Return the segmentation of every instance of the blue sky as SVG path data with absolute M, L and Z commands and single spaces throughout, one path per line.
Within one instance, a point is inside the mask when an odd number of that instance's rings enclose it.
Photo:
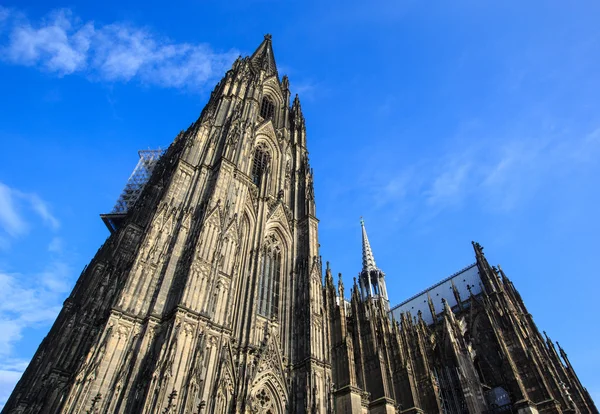
M 0 407 L 51 324 L 79 274 L 108 234 L 97 214 L 110 211 L 137 160 L 137 149 L 167 147 L 174 136 L 197 118 L 213 86 L 238 54 L 249 54 L 258 46 L 264 33 L 272 33 L 279 72 L 289 74 L 292 91 L 300 94 L 307 122 L 310 157 L 314 170 L 322 254 L 350 285 L 361 264 L 359 216 L 364 216 L 377 263 L 386 273 L 391 302 L 397 303 L 474 261 L 470 240 L 481 242 L 491 263 L 500 263 L 521 293 L 538 326 L 563 345 L 582 380 L 596 401 L 600 401 L 600 325 L 597 320 L 600 185 L 600 114 L 597 103 L 600 90 L 600 32 L 597 27 L 600 2 L 518 1 L 492 2 L 486 1 L 418 2 L 414 1 L 326 2 L 231 1 L 215 3 L 170 1 L 168 8 L 152 1 L 58 2 L 3 1 L 0 7 L 0 331 Z

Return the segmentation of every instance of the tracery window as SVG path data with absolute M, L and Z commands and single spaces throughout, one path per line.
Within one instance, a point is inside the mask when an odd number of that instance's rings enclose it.
M 275 106 L 273 102 L 269 97 L 265 96 L 262 101 L 261 104 L 260 113 L 261 117 L 265 120 L 272 119 L 274 115 L 275 110 Z
M 271 393 L 267 391 L 263 388 L 255 395 L 254 400 L 254 412 L 262 414 L 275 414 L 281 411 L 277 408 L 278 405 L 275 399 Z
M 277 317 L 278 313 L 279 299 L 279 293 L 282 259 L 281 250 L 277 247 L 274 248 L 268 247 L 264 249 L 262 256 L 262 262 L 258 293 L 258 313 L 266 317 L 271 318 Z
M 269 161 L 269 154 L 267 150 L 262 146 L 260 146 L 255 149 L 253 164 L 251 174 L 252 179 L 254 183 L 258 186 L 260 186 L 261 177 L 267 166 Z

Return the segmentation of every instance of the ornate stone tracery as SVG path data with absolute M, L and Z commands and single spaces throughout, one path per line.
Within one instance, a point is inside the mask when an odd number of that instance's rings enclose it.
M 460 293 L 454 283 L 442 304 L 433 289 L 428 290 L 424 312 L 402 312 L 391 321 L 384 273 L 376 267 L 370 246 L 365 250 L 363 271 L 348 293 L 340 276 L 336 287 L 328 264 L 324 275 L 320 257 L 313 174 L 308 157 L 304 116 L 298 96 L 291 100 L 288 78 L 279 79 L 269 35 L 251 57 L 238 58 L 213 92 L 199 119 L 188 130 L 180 132 L 159 161 L 130 211 L 109 229 L 113 232 L 81 276 L 58 317 L 4 408 L 3 414 L 42 413 L 222 414 L 245 413 L 277 414 L 292 413 L 476 413 L 489 412 L 598 414 L 593 402 L 579 381 L 565 351 L 540 335 L 516 289 L 500 268 L 490 267 L 478 243 L 474 243 L 477 264 L 472 266 L 481 287 L 471 284 Z M 262 99 L 270 100 L 261 117 Z

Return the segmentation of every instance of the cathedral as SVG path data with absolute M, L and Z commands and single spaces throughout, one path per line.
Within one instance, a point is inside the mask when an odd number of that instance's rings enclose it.
M 565 351 L 538 330 L 519 293 L 502 269 L 489 264 L 480 244 L 473 242 L 474 263 L 396 306 L 390 306 L 384 272 L 378 268 L 362 221 L 362 268 L 348 290 L 320 256 L 312 170 L 309 163 L 305 120 L 298 96 L 292 97 L 287 76 L 279 77 L 270 34 L 250 57 L 238 58 L 213 91 L 199 118 L 186 130 L 179 133 L 166 151 L 145 151 L 112 213 L 101 215 L 111 234 L 83 271 L 51 329 L 39 347 L 1 414 L 60 413 L 190 414 L 211 413 L 348 413 L 355 414 L 430 413 L 599 413 L 589 394 L 580 382 Z

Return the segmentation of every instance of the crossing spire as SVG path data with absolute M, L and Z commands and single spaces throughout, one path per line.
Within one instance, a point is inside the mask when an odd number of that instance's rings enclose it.
M 369 271 L 377 268 L 371 247 L 368 238 L 363 218 L 361 216 L 362 238 L 362 260 L 363 270 Z

